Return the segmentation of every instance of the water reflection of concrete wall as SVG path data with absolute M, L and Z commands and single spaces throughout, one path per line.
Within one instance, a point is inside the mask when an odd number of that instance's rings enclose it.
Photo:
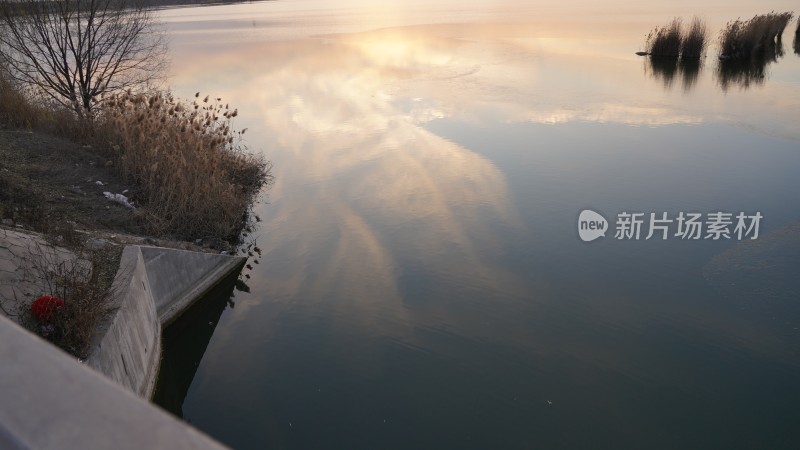
M 230 300 L 239 273 L 227 278 L 166 328 L 163 333 L 163 344 L 162 359 L 155 392 L 152 401 L 177 417 L 183 417 L 183 402 L 219 320 L 227 305 L 231 304 Z

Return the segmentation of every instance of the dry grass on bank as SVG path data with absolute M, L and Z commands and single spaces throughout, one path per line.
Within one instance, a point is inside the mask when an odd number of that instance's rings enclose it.
M 163 93 L 147 95 L 123 94 L 111 97 L 95 106 L 93 121 L 79 118 L 76 114 L 37 98 L 31 98 L 0 71 L 0 128 L 35 130 L 85 144 L 84 148 L 109 161 L 108 165 L 118 173 L 119 180 L 131 186 L 129 195 L 136 205 L 136 221 L 147 234 L 189 240 L 203 239 L 212 242 L 235 242 L 245 223 L 251 206 L 260 190 L 271 181 L 270 163 L 260 156 L 248 152 L 241 139 L 244 133 L 233 130 L 232 123 L 238 113 L 215 101 L 197 99 L 191 104 L 175 100 L 171 95 Z
M 40 131 L 81 143 L 86 143 L 90 141 L 94 130 L 90 120 L 78 118 L 73 110 L 64 107 L 48 98 L 31 95 L 31 91 L 24 88 L 16 81 L 11 78 L 4 68 L 0 66 L 0 128 L 22 129 L 30 131 Z
M 270 164 L 262 158 L 247 152 L 241 141 L 244 131 L 240 132 L 232 130 L 232 120 L 238 113 L 207 97 L 189 104 L 178 101 L 168 94 L 121 94 L 103 101 L 102 114 L 97 124 L 98 134 L 109 144 L 118 160 L 122 175 L 138 187 L 138 193 L 134 200 L 146 206 L 149 222 L 154 232 L 189 239 L 213 237 L 234 240 L 242 226 L 252 201 L 264 185 L 270 181 Z
M 737 20 L 728 23 L 720 35 L 720 59 L 743 59 L 750 58 L 773 48 L 780 42 L 783 32 L 794 14 L 790 13 L 773 13 L 758 15 L 747 21 Z
M 0 123 L 3 127 L 20 128 L 30 129 L 39 125 L 46 116 L 46 111 L 42 108 L 33 105 L 26 97 L 19 87 L 5 71 L 1 66 L 0 68 Z

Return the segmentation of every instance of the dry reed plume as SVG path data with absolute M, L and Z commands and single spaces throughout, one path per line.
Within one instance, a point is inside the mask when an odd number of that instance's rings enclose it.
M 676 57 L 680 54 L 682 38 L 681 33 L 681 19 L 675 18 L 672 22 L 662 27 L 655 27 L 648 35 L 646 41 L 646 52 L 652 56 L 663 57 Z
M 667 25 L 654 28 L 648 35 L 646 39 L 646 52 L 640 53 L 656 57 L 679 57 L 689 60 L 700 59 L 705 49 L 708 34 L 706 25 L 700 18 L 694 17 L 686 34 L 682 28 L 682 18 L 675 18 Z
M 798 17 L 794 40 L 793 44 L 794 50 L 796 54 L 800 55 L 800 17 Z
M 245 131 L 235 131 L 231 128 L 232 120 L 239 113 L 222 106 L 219 99 L 209 101 L 209 97 L 187 104 L 176 100 L 169 94 L 133 94 L 128 93 L 113 96 L 103 102 L 103 111 L 98 121 L 98 129 L 104 133 L 118 159 L 122 175 L 139 188 L 134 200 L 144 205 L 153 232 L 170 234 L 185 240 L 210 237 L 235 240 L 247 216 L 251 203 L 262 187 L 270 181 L 270 164 L 262 158 L 246 152 L 240 140 Z
M 699 59 L 703 54 L 706 46 L 708 33 L 706 25 L 700 18 L 694 17 L 687 32 L 683 38 L 681 44 L 680 53 L 682 59 Z
M 783 33 L 793 15 L 792 13 L 772 13 L 761 15 L 756 15 L 751 20 L 743 21 L 738 19 L 728 23 L 721 33 L 720 38 L 720 47 L 719 54 L 721 60 L 729 59 L 740 60 L 754 57 L 761 53 L 768 52 L 779 44 Z

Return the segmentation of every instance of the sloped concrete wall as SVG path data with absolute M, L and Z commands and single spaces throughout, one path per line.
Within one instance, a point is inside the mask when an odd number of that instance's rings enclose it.
M 114 288 L 117 292 L 116 312 L 98 332 L 86 364 L 143 398 L 150 399 L 154 392 L 161 355 L 161 328 L 173 320 L 222 280 L 245 264 L 247 258 L 154 247 L 128 246 L 123 251 L 120 267 L 115 277 Z
M 161 325 L 159 321 L 144 259 L 139 246 L 129 246 L 124 249 L 120 265 L 114 282 L 117 304 L 113 305 L 116 311 L 104 326 L 98 332 L 86 364 L 143 398 L 150 398 L 153 393 L 160 361 L 161 345 Z
M 163 327 L 172 321 L 224 278 L 235 270 L 240 269 L 246 263 L 246 258 L 181 250 L 142 246 L 141 250 L 147 270 L 160 322 Z

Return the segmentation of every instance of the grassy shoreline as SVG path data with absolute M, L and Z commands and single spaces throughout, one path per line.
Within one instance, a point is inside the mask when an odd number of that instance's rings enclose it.
M 49 243 L 72 251 L 81 263 L 65 264 L 47 256 L 52 247 L 45 246 L 29 251 L 46 289 L 30 298 L 16 299 L 16 317 L 21 324 L 78 358 L 84 357 L 93 334 L 111 312 L 112 286 L 123 244 L 153 245 L 197 251 L 234 253 L 242 233 L 253 223 L 252 205 L 271 182 L 270 162 L 245 150 L 242 133 L 233 129 L 232 121 L 239 111 L 224 108 L 219 100 L 196 98 L 194 102 L 179 101 L 164 93 L 144 95 L 124 94 L 99 102 L 90 120 L 46 102 L 31 99 L 0 73 L 0 227 L 42 234 Z M 42 296 L 52 296 L 63 302 L 56 315 L 43 321 L 31 308 Z
M 80 223 L 83 228 L 111 230 L 163 239 L 207 243 L 219 250 L 236 244 L 240 233 L 252 219 L 251 209 L 258 196 L 272 181 L 271 164 L 260 155 L 248 152 L 243 143 L 243 132 L 233 129 L 232 120 L 239 113 L 222 108 L 221 101 L 211 103 L 197 99 L 191 103 L 177 100 L 167 93 L 144 95 L 123 94 L 98 103 L 90 121 L 51 104 L 30 99 L 0 73 L 0 129 L 4 135 L 0 140 L 0 169 L 6 174 L 0 181 L 0 219 L 15 226 L 20 222 L 39 232 L 51 235 L 64 225 Z

